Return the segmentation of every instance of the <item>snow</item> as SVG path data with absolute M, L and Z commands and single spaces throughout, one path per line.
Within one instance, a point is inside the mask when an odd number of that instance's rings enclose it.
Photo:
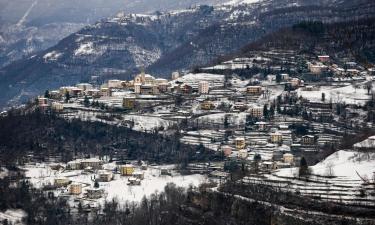
M 129 47 L 129 52 L 131 52 L 132 57 L 138 68 L 139 67 L 146 67 L 158 60 L 161 56 L 161 50 L 158 48 L 157 48 L 150 50 L 145 49 L 140 47 L 136 45 L 132 45 L 130 46 Z
M 359 84 L 357 88 L 353 85 L 349 85 L 341 87 L 327 86 L 320 86 L 319 90 L 307 91 L 301 88 L 297 90 L 298 95 L 311 101 L 316 102 L 321 102 L 322 94 L 323 92 L 325 95 L 326 102 L 332 101 L 333 103 L 337 103 L 344 102 L 347 104 L 353 104 L 362 105 L 372 97 L 367 94 L 367 89 Z
M 26 212 L 20 209 L 9 209 L 4 212 L 0 212 L 0 222 L 4 220 L 7 220 L 9 225 L 9 223 L 10 223 L 14 225 L 18 225 L 23 224 L 21 220 L 27 216 Z
M 9 172 L 8 169 L 7 169 L 4 167 L 0 167 L 0 179 L 4 179 L 7 175 L 8 177 Z
M 164 165 L 162 166 L 148 167 L 147 170 L 140 170 L 136 168 L 136 172 L 144 172 L 144 179 L 142 180 L 140 185 L 128 185 L 128 180 L 129 176 L 122 176 L 119 174 L 114 174 L 114 180 L 107 182 L 100 182 L 100 187 L 107 194 L 97 201 L 102 204 L 106 200 L 118 199 L 120 203 L 131 202 L 140 202 L 144 196 L 149 196 L 156 192 L 162 192 L 168 183 L 174 183 L 178 186 L 187 188 L 191 185 L 196 186 L 206 181 L 207 177 L 204 175 L 197 174 L 189 175 L 181 175 L 172 170 L 175 165 Z M 94 184 L 93 180 L 96 175 L 95 173 L 85 173 L 81 170 L 65 171 L 52 171 L 47 164 L 41 164 L 39 165 L 29 165 L 25 167 L 26 171 L 26 175 L 34 186 L 38 188 L 42 188 L 45 185 L 53 184 L 55 178 L 67 177 L 73 183 L 82 184 L 83 189 L 83 193 L 88 189 L 92 188 Z M 103 164 L 103 168 L 108 169 L 112 169 L 116 167 L 114 163 Z M 171 169 L 171 175 L 161 175 L 161 169 Z M 57 195 L 66 193 L 65 189 L 62 193 L 60 188 L 55 191 Z M 77 197 L 82 197 L 83 195 Z
M 311 167 L 313 173 L 317 175 L 323 175 L 321 176 L 327 175 L 327 168 L 331 167 L 334 176 L 348 177 L 354 180 L 359 178 L 358 173 L 362 177 L 372 178 L 375 172 L 375 152 L 371 152 L 365 153 L 361 152 L 341 150 L 331 155 L 323 161 L 314 166 Z
M 259 0 L 231 0 L 228 2 L 224 3 L 224 5 L 235 5 L 246 4 L 250 4 L 255 3 L 261 1 Z
M 225 119 L 225 115 L 226 117 L 227 115 L 228 121 L 231 125 L 240 125 L 245 123 L 246 121 L 246 117 L 248 114 L 249 113 L 242 112 L 240 113 L 221 113 L 213 114 L 202 116 L 198 118 L 199 123 L 210 123 L 223 124 Z
M 210 88 L 215 87 L 222 87 L 224 84 L 224 75 L 211 74 L 207 73 L 196 73 L 198 74 L 189 73 L 177 79 L 178 82 L 181 82 L 194 87 L 194 86 L 198 86 L 199 82 L 203 81 L 207 81 L 209 83 L 210 87 Z
M 134 125 L 133 130 L 142 131 L 142 132 L 147 131 L 151 131 L 158 128 L 162 127 L 167 128 L 174 124 L 173 123 L 172 121 L 168 121 L 154 116 L 129 115 L 125 115 L 124 118 L 126 120 L 135 122 L 134 123 Z
M 61 55 L 63 54 L 56 51 L 51 51 L 53 52 L 46 53 L 43 57 L 44 60 L 49 61 L 56 61 L 59 57 L 63 56 Z
M 333 176 L 342 177 L 349 180 L 360 180 L 359 174 L 362 177 L 372 178 L 375 172 L 375 152 L 360 152 L 349 150 L 341 150 L 334 153 L 328 157 L 324 160 L 314 166 L 309 167 L 313 175 L 327 176 L 331 175 Z M 279 176 L 292 177 L 297 175 L 298 168 L 290 168 L 286 169 L 282 169 L 275 173 Z
M 75 56 L 80 55 L 89 55 L 94 53 L 95 51 L 94 46 L 92 42 L 88 42 L 88 43 L 81 44 L 78 48 L 79 49 L 75 50 L 74 54 Z
M 375 148 L 375 136 L 372 136 L 367 139 L 361 142 L 354 144 L 354 148 Z
M 191 74 L 187 74 L 179 78 L 178 77 L 178 81 L 185 82 L 191 82 L 208 81 L 221 81 L 224 79 L 224 75 L 213 74 L 205 73 L 195 73 L 197 74 L 189 73 Z
M 187 188 L 190 185 L 197 186 L 201 183 L 205 181 L 206 178 L 202 175 L 197 175 L 199 174 L 184 176 L 179 175 L 173 176 L 160 176 L 160 170 L 152 168 L 153 169 L 149 169 L 145 175 L 145 179 L 141 181 L 141 185 L 137 186 L 131 186 L 127 185 L 127 178 L 119 179 L 109 183 L 100 183 L 108 193 L 107 200 L 111 199 L 116 198 L 122 202 L 126 201 L 133 202 L 139 202 L 143 196 L 149 196 L 156 192 L 162 192 L 165 186 L 169 183 L 174 183 L 178 186 Z

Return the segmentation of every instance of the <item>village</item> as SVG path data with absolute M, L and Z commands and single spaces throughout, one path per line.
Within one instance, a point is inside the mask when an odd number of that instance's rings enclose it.
M 319 55 L 315 57 L 295 56 L 290 52 L 256 52 L 252 58 L 238 58 L 192 72 L 183 73 L 173 72 L 170 79 L 157 78 L 142 71 L 131 80 L 110 80 L 100 83 L 98 77 L 92 76 L 90 82 L 48 91 L 37 99 L 37 108 L 46 113 L 54 113 L 68 120 L 77 119 L 88 121 L 97 121 L 118 126 L 124 126 L 137 131 L 167 135 L 173 130 L 181 133 L 180 143 L 197 146 L 197 150 L 208 149 L 222 155 L 222 162 L 191 163 L 188 167 L 193 177 L 183 182 L 187 187 L 190 181 L 198 186 L 208 176 L 217 182 L 228 179 L 232 168 L 239 165 L 252 173 L 242 178 L 245 183 L 259 183 L 294 191 L 300 194 L 347 204 L 375 205 L 375 196 L 366 194 L 371 190 L 371 180 L 375 179 L 374 154 L 375 143 L 371 144 L 371 136 L 364 146 L 357 142 L 347 143 L 345 137 L 358 134 L 362 129 L 373 130 L 374 110 L 370 107 L 374 100 L 373 85 L 375 69 L 366 69 L 351 61 L 336 62 L 327 55 Z M 101 189 L 102 185 L 120 180 L 124 186 L 134 187 L 143 185 L 145 176 L 156 180 L 155 176 L 170 176 L 173 170 L 151 168 L 144 164 L 113 165 L 109 168 L 99 158 L 77 159 L 63 166 L 63 172 L 42 186 L 64 187 L 62 192 L 81 198 L 100 199 L 107 195 L 114 197 L 112 188 Z M 311 174 L 309 181 L 299 179 L 298 170 L 301 166 L 308 166 Z M 336 148 L 345 149 L 337 153 L 341 158 L 326 158 Z M 345 173 L 341 173 L 343 164 L 350 166 Z M 34 181 L 42 185 L 43 179 L 34 177 Z M 81 174 L 69 175 L 72 171 L 79 170 Z M 140 197 L 126 199 L 139 201 Z

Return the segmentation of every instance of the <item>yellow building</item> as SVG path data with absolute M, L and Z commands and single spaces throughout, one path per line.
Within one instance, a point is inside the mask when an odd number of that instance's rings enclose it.
M 259 118 L 259 119 L 263 117 L 263 109 L 264 111 L 263 107 L 259 106 L 250 106 L 250 108 L 248 110 L 249 114 L 253 117 L 255 118 Z
M 124 98 L 123 99 L 123 108 L 128 109 L 134 109 L 135 107 L 135 99 L 136 101 L 135 97 L 126 97 Z
M 283 162 L 286 163 L 293 164 L 294 162 L 294 157 L 293 155 L 289 153 L 285 153 L 283 156 Z
M 53 102 L 52 105 L 52 110 L 57 111 L 55 112 L 60 112 L 64 110 L 64 105 L 61 103 L 57 102 Z
M 104 97 L 110 97 L 111 95 L 111 90 L 108 88 L 101 88 L 100 91 L 100 95 Z
M 236 138 L 235 141 L 235 145 L 237 149 L 244 149 L 246 145 L 245 140 L 245 138 Z
M 246 88 L 246 92 L 251 95 L 260 95 L 262 92 L 262 87 L 260 86 L 249 86 Z
M 271 134 L 271 142 L 274 143 L 281 143 L 282 141 L 282 134 L 278 132 L 275 132 Z
M 210 101 L 206 101 L 208 100 L 204 101 L 201 103 L 201 109 L 204 110 L 211 110 L 215 108 L 214 104 Z
M 131 176 L 134 172 L 134 166 L 129 164 L 125 165 L 123 165 L 120 167 L 120 171 L 121 175 L 126 176 Z
M 69 190 L 70 194 L 77 195 L 78 195 L 82 193 L 82 185 L 80 184 L 71 184 L 69 188 Z
M 70 181 L 68 178 L 62 177 L 64 178 L 55 178 L 54 182 L 54 186 L 57 187 L 64 187 L 69 185 Z

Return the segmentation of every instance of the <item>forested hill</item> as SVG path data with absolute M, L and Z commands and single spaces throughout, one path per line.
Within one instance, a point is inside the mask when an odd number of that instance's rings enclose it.
M 93 75 L 98 75 L 104 79 L 115 78 L 126 79 L 132 77 L 139 67 L 146 67 L 147 71 L 158 76 L 169 77 L 171 72 L 175 70 L 190 69 L 197 65 L 203 65 L 218 57 L 235 51 L 247 44 L 281 28 L 291 26 L 302 21 L 310 20 L 327 22 L 344 21 L 355 18 L 367 18 L 375 13 L 375 3 L 369 0 L 353 1 L 319 0 L 315 1 L 299 0 L 263 0 L 252 4 L 209 6 L 201 6 L 184 10 L 168 12 L 161 12 L 150 15 L 140 15 L 120 13 L 113 18 L 109 18 L 87 27 L 61 41 L 55 46 L 30 58 L 16 62 L 0 70 L 0 88 L 2 92 L 0 99 L 0 107 L 10 103 L 16 104 L 46 90 L 87 80 Z
M 305 53 L 314 55 L 327 54 L 335 58 L 342 58 L 353 59 L 361 63 L 366 66 L 370 66 L 375 64 L 375 17 L 370 18 L 336 23 L 327 24 L 317 21 L 305 21 L 288 28 L 284 28 L 277 31 L 266 36 L 260 40 L 250 43 L 237 52 L 222 57 L 219 61 L 225 61 L 237 57 L 250 56 L 253 51 L 267 51 L 276 49 L 283 50 L 292 50 L 297 53 Z
M 90 156 L 90 154 L 101 156 L 110 155 L 119 160 L 146 160 L 151 162 L 166 163 L 186 163 L 192 160 L 203 160 L 215 157 L 212 152 L 206 151 L 196 154 L 196 147 L 182 144 L 179 142 L 178 133 L 167 136 L 160 134 L 156 131 L 152 133 L 145 133 L 134 131 L 130 128 L 113 126 L 100 122 L 88 122 L 77 120 L 68 121 L 53 114 L 51 115 L 41 113 L 37 111 L 29 113 L 23 111 L 10 111 L 9 115 L 4 117 L 0 117 L 0 164 L 12 167 L 15 162 L 22 163 L 30 153 L 38 160 L 46 161 L 50 157 L 57 157 L 66 162 L 78 156 L 83 157 Z

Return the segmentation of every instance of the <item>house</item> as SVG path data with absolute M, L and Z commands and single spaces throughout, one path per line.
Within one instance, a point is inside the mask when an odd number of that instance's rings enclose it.
M 47 98 L 42 97 L 38 97 L 38 104 L 39 108 L 43 109 L 47 109 L 49 107 L 48 100 Z
M 170 170 L 165 168 L 162 168 L 160 171 L 160 175 L 169 175 L 170 177 L 171 173 Z
M 271 133 L 271 142 L 274 143 L 281 143 L 283 139 L 282 139 L 283 137 L 281 133 L 276 131 L 277 132 Z
M 235 143 L 236 149 L 244 149 L 246 146 L 245 138 L 241 137 L 239 137 L 235 139 Z
M 71 170 L 78 170 L 82 169 L 82 167 L 80 161 L 76 160 L 72 161 L 71 161 L 67 163 L 66 169 Z
M 88 96 L 90 96 L 94 98 L 97 98 L 101 96 L 101 94 L 100 90 L 96 89 L 87 89 L 86 91 L 85 89 L 85 94 Z
M 251 116 L 255 118 L 258 118 L 259 119 L 263 117 L 263 107 L 254 105 L 253 105 L 249 107 L 248 111 Z
M 140 185 L 141 184 L 141 180 L 137 178 L 133 177 L 130 177 L 128 180 L 128 185 Z
M 62 177 L 60 178 L 55 178 L 54 181 L 54 186 L 57 187 L 65 187 L 69 185 L 70 184 L 70 180 L 68 178 Z
M 88 83 L 79 83 L 81 84 L 77 84 L 76 87 L 83 90 L 84 91 L 94 88 L 92 87 L 94 86 Z
M 134 93 L 136 94 L 140 94 L 141 93 L 141 89 L 142 83 L 134 83 Z
M 317 64 L 309 63 L 308 62 L 308 67 L 311 73 L 316 74 L 320 74 L 328 70 L 328 67 L 321 63 L 315 63 Z
M 120 166 L 120 172 L 122 176 L 129 176 L 133 175 L 134 171 L 134 166 L 130 164 L 128 164 Z
M 292 87 L 299 87 L 302 83 L 302 81 L 300 79 L 296 78 L 292 78 L 290 81 Z
M 87 159 L 79 159 L 71 161 L 67 163 L 67 169 L 70 170 L 79 170 L 88 168 L 93 169 L 101 169 L 102 167 L 103 162 L 99 159 L 95 158 L 91 158 Z
M 108 88 L 112 89 L 113 88 L 120 88 L 124 87 L 122 85 L 122 81 L 120 80 L 108 80 Z
M 124 97 L 123 100 L 123 107 L 124 109 L 128 109 L 131 110 L 135 108 L 135 106 L 136 98 L 132 96 L 127 96 L 129 97 Z
M 113 179 L 113 175 L 112 172 L 106 171 L 100 171 L 98 172 L 98 176 L 97 180 L 101 182 L 108 182 L 112 180 Z
M 303 145 L 313 145 L 315 142 L 315 137 L 312 135 L 304 135 L 303 137 L 302 135 L 301 142 Z
M 320 62 L 329 62 L 330 60 L 330 56 L 326 55 L 319 55 L 318 58 Z
M 88 158 L 90 159 L 85 159 L 81 160 L 81 164 L 83 169 L 88 168 L 86 167 L 91 167 L 93 169 L 100 169 L 102 168 L 102 164 L 103 164 L 102 160 L 95 158 Z
M 263 131 L 265 131 L 267 129 L 268 123 L 267 122 L 259 121 L 261 122 L 257 122 L 254 124 L 258 126 L 258 130 Z
M 90 199 L 97 199 L 101 198 L 104 194 L 104 190 L 103 189 L 95 188 L 88 188 L 90 189 L 86 189 L 86 197 Z
M 246 89 L 247 94 L 254 95 L 260 95 L 262 92 L 262 87 L 260 86 L 248 86 Z
M 69 92 L 70 96 L 74 97 L 78 97 L 83 95 L 83 91 L 85 90 L 82 89 L 77 87 L 73 87 Z
M 111 91 L 112 93 L 111 89 L 103 87 L 103 88 L 100 89 L 100 96 L 106 97 L 110 97 L 111 95 Z
M 283 73 L 281 75 L 280 73 L 281 80 L 285 81 L 289 79 L 289 74 Z
M 288 153 L 284 153 L 286 154 L 283 154 L 283 161 L 284 163 L 288 163 L 292 165 L 294 162 L 294 158 L 293 154 Z
M 267 161 L 262 163 L 262 168 L 267 171 L 270 171 L 278 169 L 277 164 L 276 162 Z
M 229 156 L 232 154 L 232 147 L 228 146 L 229 145 L 225 145 L 221 147 L 222 153 L 223 151 L 224 156 L 228 157 Z
M 73 183 L 75 184 L 71 184 L 69 188 L 69 193 L 73 195 L 80 195 L 82 192 L 82 184 Z
M 182 85 L 181 85 L 180 89 L 181 93 L 186 94 L 191 94 L 193 91 L 193 87 L 190 85 L 184 84 Z
M 62 95 L 61 95 L 60 91 L 59 91 L 53 90 L 55 91 L 50 91 L 49 94 L 49 98 L 52 99 L 57 99 L 55 100 L 61 99 Z
M 198 87 L 198 92 L 201 94 L 208 94 L 209 92 L 209 83 L 206 81 L 200 81 Z
M 247 105 L 243 102 L 236 102 L 233 107 L 236 111 L 237 110 L 243 111 L 247 109 Z
M 237 158 L 246 159 L 248 156 L 248 151 L 246 149 L 242 149 L 240 151 L 239 149 L 237 156 L 239 157 Z
M 215 108 L 215 105 L 210 101 L 207 100 L 203 101 L 200 105 L 202 110 L 211 110 Z
M 52 102 L 52 106 L 51 106 L 53 111 L 58 112 L 60 112 L 64 110 L 64 105 L 62 103 L 56 102 Z
M 144 173 L 142 172 L 135 172 L 133 173 L 133 177 L 134 177 L 138 179 L 143 180 L 144 178 Z

